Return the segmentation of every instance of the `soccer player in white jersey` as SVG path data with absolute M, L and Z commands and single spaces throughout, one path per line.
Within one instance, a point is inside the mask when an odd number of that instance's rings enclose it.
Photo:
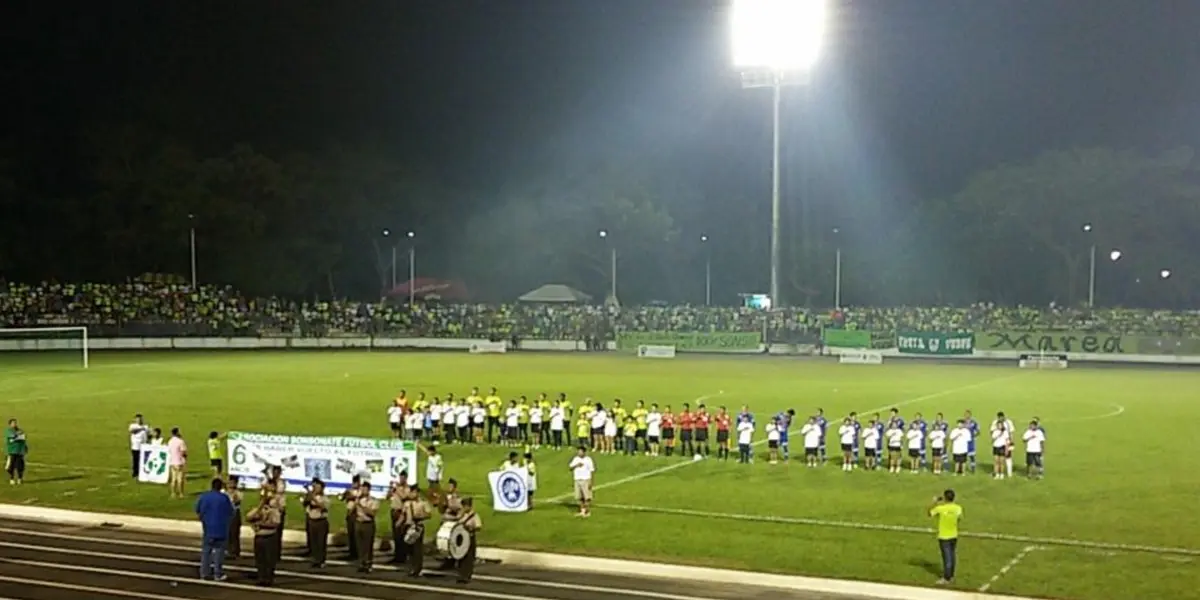
M 1011 478 L 1013 475 L 1013 445 L 1018 434 L 1016 431 L 1015 426 L 1012 420 L 1007 418 L 1003 412 L 997 412 L 997 421 L 1003 424 L 1009 436 L 1008 444 L 1005 454 L 1005 472 L 1007 477 Z
M 901 463 L 903 443 L 905 435 L 904 431 L 894 419 L 885 433 L 887 444 L 889 468 L 889 472 L 898 474 L 901 470 Z
M 780 428 L 780 423 L 775 419 L 769 419 L 766 424 L 765 429 L 768 445 L 768 452 L 769 464 L 777 464 L 779 452 Z
M 851 418 L 845 418 L 838 431 L 843 459 L 842 470 L 848 472 L 853 470 L 854 454 L 854 446 L 856 435 L 856 428 Z
M 924 439 L 925 435 L 919 422 L 915 420 L 910 424 L 906 437 L 910 462 L 910 469 L 913 474 L 918 473 L 922 464 L 921 459 L 925 446 Z
M 944 427 L 939 427 L 935 421 L 935 426 L 929 431 L 928 436 L 932 459 L 933 473 L 939 475 L 942 473 L 946 452 L 947 433 Z
M 555 450 L 561 450 L 563 442 L 563 434 L 566 426 L 565 419 L 565 409 L 557 403 L 553 403 L 549 411 L 550 443 Z
M 484 434 L 487 412 L 482 401 L 472 403 L 470 411 L 471 419 L 471 425 L 474 442 L 478 444 L 482 444 L 484 440 Z
M 1001 418 L 993 422 L 990 431 L 992 440 L 993 462 L 993 477 L 996 479 L 1003 479 L 1006 473 L 1005 464 L 1005 456 L 1010 450 L 1011 436 L 1010 431 Z
M 529 421 L 532 440 L 534 448 L 540 448 L 543 443 L 543 432 L 544 410 L 540 401 L 533 403 L 529 410 Z
M 401 437 L 403 429 L 403 425 L 404 409 L 398 402 L 394 401 L 387 407 L 387 414 L 389 426 L 393 436 L 397 438 Z
M 1042 476 L 1042 455 L 1044 450 L 1045 434 L 1037 421 L 1033 421 L 1029 424 L 1029 428 L 1024 432 L 1023 437 L 1026 447 L 1026 458 L 1027 474 L 1030 479 L 1040 479 Z
M 805 452 L 806 462 L 808 467 L 816 467 L 818 463 L 818 455 L 824 435 L 824 431 L 817 423 L 817 417 L 810 417 L 808 421 L 801 429 L 801 435 L 804 439 Z
M 441 401 L 438 397 L 434 397 L 429 409 L 429 416 L 432 432 L 431 436 L 433 441 L 443 441 L 441 434 L 441 419 L 443 411 L 443 405 Z
M 739 463 L 748 464 L 751 462 L 751 454 L 752 442 L 754 431 L 754 424 L 752 420 L 747 417 L 739 417 L 739 421 L 737 427 L 737 433 L 739 452 Z M 815 461 L 816 451 L 816 446 L 814 446 L 812 452 L 812 460 Z
M 963 475 L 974 436 L 970 429 L 967 426 L 965 419 L 958 420 L 954 429 L 950 433 L 951 450 L 953 457 L 955 475 Z
M 646 417 L 647 431 L 647 440 L 649 448 L 648 454 L 652 456 L 659 456 L 660 443 L 662 432 L 662 415 L 657 404 L 652 404 Z
M 878 465 L 878 459 L 881 441 L 880 430 L 876 419 L 871 419 L 867 428 L 862 430 L 862 442 L 864 449 L 866 470 L 874 470 Z

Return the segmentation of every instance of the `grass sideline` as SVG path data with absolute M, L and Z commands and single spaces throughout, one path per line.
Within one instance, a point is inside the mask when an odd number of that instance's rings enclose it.
M 1039 414 L 1048 429 L 1047 480 L 997 482 L 982 474 L 965 478 L 841 471 L 835 466 L 814 470 L 795 464 L 770 466 L 644 457 L 598 456 L 598 514 L 579 522 L 567 506 L 544 504 L 525 515 L 494 515 L 485 509 L 486 545 L 906 584 L 930 584 L 938 560 L 923 507 L 948 484 L 956 488 L 966 508 L 961 564 L 958 583 L 963 589 L 1087 600 L 1186 597 L 1200 587 L 1200 520 L 1195 517 L 1197 454 L 1189 450 L 1200 373 L 1187 370 L 1095 369 L 1020 373 L 1009 367 L 900 363 L 869 367 L 782 358 L 683 356 L 673 361 L 646 361 L 623 355 L 514 354 L 501 356 L 381 352 L 179 353 L 95 353 L 90 371 L 77 368 L 71 355 L 0 354 L 0 402 L 5 416 L 19 417 L 30 436 L 32 469 L 26 486 L 0 490 L 0 501 L 190 519 L 192 502 L 170 502 L 164 488 L 128 483 L 126 424 L 134 412 L 143 412 L 155 427 L 180 426 L 200 459 L 203 434 L 212 429 L 304 434 L 386 435 L 384 407 L 399 388 L 436 394 L 497 385 L 505 396 L 564 391 L 574 399 L 645 399 L 675 405 L 709 395 L 709 404 L 748 405 L 759 415 L 790 407 L 805 415 L 820 405 L 830 416 L 898 405 L 907 419 L 914 413 L 957 415 L 969 407 L 984 419 L 1002 408 L 1018 422 Z M 500 464 L 506 450 L 465 446 L 445 449 L 449 474 L 488 503 L 485 473 Z M 538 451 L 542 498 L 558 497 L 570 490 L 565 453 Z

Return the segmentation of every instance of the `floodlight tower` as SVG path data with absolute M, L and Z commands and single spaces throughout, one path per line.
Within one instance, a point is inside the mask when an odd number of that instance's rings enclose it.
M 828 0 L 734 0 L 732 10 L 733 63 L 742 73 L 743 88 L 771 88 L 773 92 L 772 214 L 771 234 L 770 293 L 773 304 L 779 306 L 780 236 L 780 111 L 783 86 L 805 85 L 818 56 L 825 30 Z

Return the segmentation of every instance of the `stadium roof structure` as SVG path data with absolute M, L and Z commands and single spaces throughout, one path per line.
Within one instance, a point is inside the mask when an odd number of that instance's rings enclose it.
M 564 284 L 546 284 L 528 292 L 517 299 L 522 302 L 539 303 L 585 303 L 591 300 L 591 296 L 585 293 Z

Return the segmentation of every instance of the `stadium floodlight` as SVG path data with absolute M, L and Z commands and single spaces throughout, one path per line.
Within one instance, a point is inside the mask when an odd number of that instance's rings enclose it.
M 1121 251 L 1117 249 L 1113 249 L 1109 255 L 1111 261 L 1115 262 L 1119 260 L 1123 255 Z
M 731 13 L 732 60 L 734 67 L 741 71 L 744 88 L 768 87 L 773 89 L 772 211 L 770 267 L 770 293 L 773 304 L 780 305 L 779 291 L 781 246 L 780 237 L 780 109 L 783 86 L 803 84 L 818 57 L 825 33 L 828 9 L 828 0 L 734 0 Z
M 1165 280 L 1166 279 L 1170 278 L 1170 277 L 1172 273 L 1169 269 L 1162 269 L 1160 272 L 1160 278 Z

